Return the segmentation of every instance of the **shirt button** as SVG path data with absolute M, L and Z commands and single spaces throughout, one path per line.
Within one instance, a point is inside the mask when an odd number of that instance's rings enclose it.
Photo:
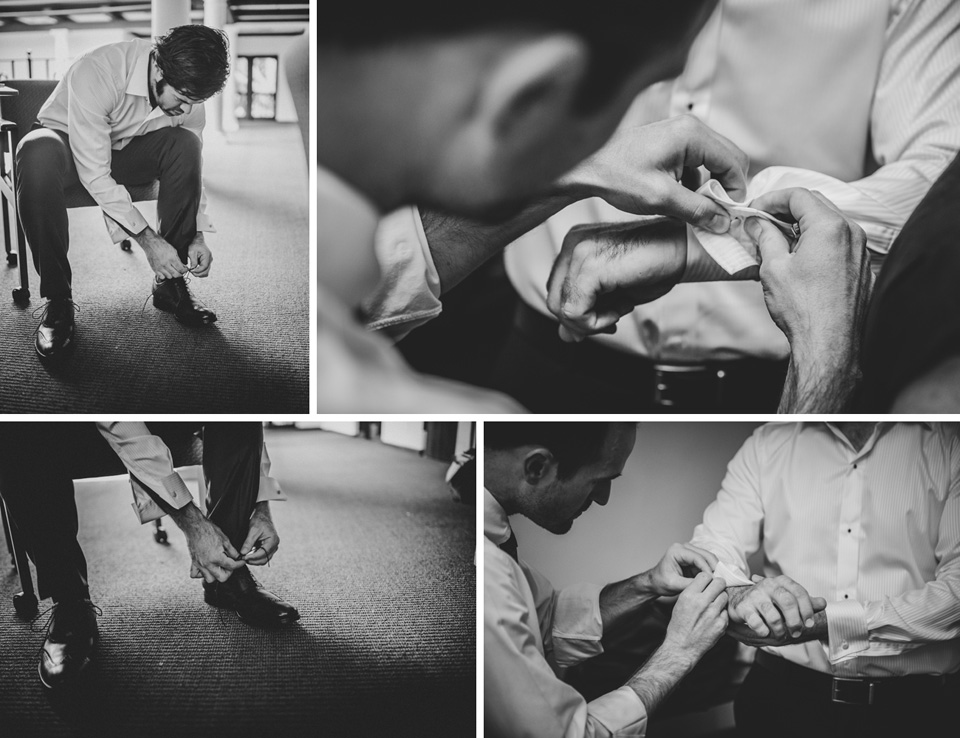
M 852 533 L 852 529 L 850 528 L 848 528 L 847 531 L 847 533 Z
M 857 469 L 858 467 L 858 466 L 855 462 L 853 465 L 853 469 Z
M 687 110 L 690 111 L 692 111 L 694 107 L 694 103 L 692 102 L 688 102 L 687 106 Z
M 849 595 L 845 594 L 844 595 L 844 599 L 848 599 Z
M 844 641 L 843 643 L 842 641 L 841 648 L 845 650 L 846 650 L 850 647 L 849 646 L 848 642 Z

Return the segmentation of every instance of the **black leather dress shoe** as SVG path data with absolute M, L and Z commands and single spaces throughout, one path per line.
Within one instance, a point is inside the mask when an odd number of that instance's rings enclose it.
M 216 314 L 204 306 L 190 294 L 186 283 L 183 277 L 171 278 L 154 284 L 153 295 L 153 303 L 156 308 L 172 313 L 178 322 L 190 326 L 199 326 L 215 322 L 217 318 Z
M 210 605 L 236 611 L 241 620 L 253 626 L 268 628 L 276 628 L 299 620 L 300 615 L 296 608 L 262 587 L 251 574 L 248 568 L 244 567 L 235 571 L 226 582 L 203 583 L 205 601 Z
M 69 298 L 57 298 L 49 301 L 45 307 L 36 334 L 35 348 L 40 360 L 45 363 L 50 362 L 55 362 L 65 356 L 73 349 L 75 333 L 74 304 Z
M 98 633 L 95 608 L 89 599 L 66 601 L 56 604 L 42 651 L 38 669 L 41 682 L 48 688 L 57 688 L 72 681 L 88 663 L 96 642 Z

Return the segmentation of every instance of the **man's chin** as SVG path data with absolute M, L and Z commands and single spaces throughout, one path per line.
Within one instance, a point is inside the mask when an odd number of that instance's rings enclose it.
M 570 519 L 562 522 L 548 528 L 548 531 L 556 535 L 562 535 L 568 533 L 572 528 L 574 520 Z

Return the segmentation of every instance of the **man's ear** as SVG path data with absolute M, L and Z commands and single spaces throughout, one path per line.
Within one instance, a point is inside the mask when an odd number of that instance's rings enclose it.
M 581 40 L 570 34 L 555 33 L 517 42 L 491 69 L 478 100 L 477 114 L 487 126 L 494 140 L 501 143 L 515 136 L 529 136 L 550 128 L 567 115 L 585 74 L 589 61 L 589 52 Z
M 523 460 L 523 470 L 524 480 L 532 486 L 537 486 L 541 484 L 552 476 L 556 467 L 556 461 L 551 452 L 547 449 L 539 447 L 532 450 L 526 454 Z

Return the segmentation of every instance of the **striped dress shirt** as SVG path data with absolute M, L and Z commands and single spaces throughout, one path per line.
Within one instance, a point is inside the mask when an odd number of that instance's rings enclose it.
M 730 463 L 716 500 L 708 507 L 690 542 L 714 552 L 721 560 L 746 570 L 748 557 L 761 550 L 763 576 L 789 575 L 812 595 L 827 599 L 828 638 L 764 650 L 809 668 L 842 676 L 891 676 L 952 673 L 960 667 L 960 440 L 952 424 L 878 423 L 859 452 L 836 427 L 827 423 L 766 424 L 752 435 Z

